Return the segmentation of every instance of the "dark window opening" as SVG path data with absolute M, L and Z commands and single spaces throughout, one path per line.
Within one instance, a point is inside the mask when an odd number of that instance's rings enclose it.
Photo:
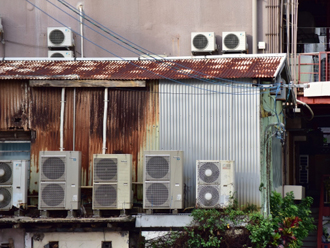
M 102 248 L 112 248 L 112 242 L 110 241 L 103 241 L 102 244 Z

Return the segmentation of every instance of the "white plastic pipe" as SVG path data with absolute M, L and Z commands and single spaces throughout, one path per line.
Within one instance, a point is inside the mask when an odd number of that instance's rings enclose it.
M 63 86 L 61 96 L 61 107 L 60 124 L 60 151 L 63 151 L 64 150 L 63 143 L 63 136 L 64 120 L 64 115 L 65 99 L 65 89 Z
M 106 148 L 106 133 L 107 127 L 106 129 L 107 121 L 107 116 L 108 100 L 108 88 L 105 88 L 104 95 L 104 110 L 103 127 L 103 141 L 102 150 L 102 154 L 105 154 Z
M 83 59 L 84 55 L 84 40 L 83 36 L 84 38 L 83 27 L 83 5 L 81 5 L 83 4 L 79 5 L 80 17 L 80 29 L 81 45 L 81 56 Z

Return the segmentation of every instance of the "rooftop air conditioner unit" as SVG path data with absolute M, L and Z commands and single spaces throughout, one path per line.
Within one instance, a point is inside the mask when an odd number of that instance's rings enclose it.
M 67 27 L 48 27 L 47 30 L 47 41 L 48 47 L 70 47 L 74 46 L 73 35 L 71 28 Z
M 228 206 L 230 202 L 230 197 L 234 192 L 234 186 L 235 182 L 234 173 L 234 161 L 210 160 L 196 160 L 196 181 L 197 185 L 196 190 L 196 203 L 197 207 L 204 208 L 222 208 Z
M 0 211 L 5 211 L 10 210 L 13 206 L 17 208 L 21 207 L 26 208 L 27 200 L 27 189 L 28 183 L 29 167 L 30 163 L 26 160 L 0 160 Z
M 183 151 L 167 151 L 161 150 L 159 151 L 145 151 L 144 154 L 143 188 L 143 209 L 183 209 L 184 190 L 183 183 Z
M 93 154 L 93 195 L 92 208 L 97 210 L 108 209 L 130 209 L 132 206 L 132 159 L 132 154 Z
M 191 35 L 191 52 L 195 53 L 198 52 L 213 52 L 217 50 L 217 46 L 214 32 L 192 32 Z
M 77 210 L 80 206 L 80 192 L 81 170 L 81 152 L 75 151 L 67 151 L 63 152 L 59 151 L 40 151 L 39 160 L 40 165 L 39 182 L 39 210 Z
M 222 32 L 222 48 L 223 52 L 246 52 L 248 47 L 247 42 L 246 32 Z
M 73 51 L 61 51 L 51 50 L 53 51 L 48 51 L 48 58 L 71 58 L 75 57 L 73 55 Z

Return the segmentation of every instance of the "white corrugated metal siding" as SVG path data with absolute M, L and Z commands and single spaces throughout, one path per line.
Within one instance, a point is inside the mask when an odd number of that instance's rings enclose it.
M 236 191 L 239 204 L 256 204 L 260 206 L 260 194 L 259 190 L 260 178 L 260 113 L 260 96 L 259 89 L 255 87 L 241 88 L 238 84 L 230 85 L 204 83 L 196 80 L 183 80 L 181 84 L 171 82 L 167 80 L 161 80 L 160 85 L 160 150 L 184 150 L 184 161 L 185 207 L 195 206 L 196 177 L 195 172 L 196 160 L 234 160 L 236 165 Z M 243 80 L 238 82 L 249 83 L 252 81 Z

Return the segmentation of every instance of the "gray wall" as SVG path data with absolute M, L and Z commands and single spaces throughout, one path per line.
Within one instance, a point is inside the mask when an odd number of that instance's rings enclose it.
M 259 190 L 260 180 L 260 97 L 259 88 L 241 88 L 242 84 L 229 85 L 205 83 L 195 80 L 184 80 L 182 84 L 177 84 L 164 80 L 160 81 L 160 150 L 184 150 L 184 179 L 186 187 L 185 207 L 195 206 L 196 176 L 196 160 L 235 160 L 236 194 L 240 204 L 244 205 L 248 203 L 260 206 L 260 194 Z M 248 80 L 239 80 L 243 83 L 251 82 Z
M 221 50 L 222 31 L 247 31 L 250 54 L 252 49 L 252 19 L 251 0 L 232 1 L 218 0 L 170 0 L 166 1 L 160 0 L 104 0 L 92 1 L 66 0 L 71 6 L 78 7 L 82 3 L 86 14 L 117 33 L 156 54 L 165 54 L 169 56 L 185 56 L 190 55 L 190 32 L 215 32 L 217 40 Z M 47 57 L 47 26 L 63 26 L 24 0 L 0 0 L 0 15 L 5 32 L 5 57 Z M 125 57 L 136 56 L 141 52 L 133 50 L 138 54 L 129 51 L 113 43 L 85 26 L 85 36 L 91 41 L 119 56 Z M 72 18 L 44 0 L 28 0 L 50 15 L 75 31 L 79 33 L 79 23 Z M 258 1 L 258 41 L 267 41 L 265 35 L 268 31 L 268 14 L 265 1 Z M 113 57 L 114 55 L 105 51 L 85 40 L 84 45 L 85 57 Z M 77 19 L 79 16 L 57 1 L 50 1 Z M 80 37 L 75 34 L 76 51 L 80 52 Z M 0 56 L 4 55 L 3 46 L 0 46 Z M 85 22 L 90 26 L 105 34 L 90 23 Z M 79 52 L 76 57 L 80 57 Z

